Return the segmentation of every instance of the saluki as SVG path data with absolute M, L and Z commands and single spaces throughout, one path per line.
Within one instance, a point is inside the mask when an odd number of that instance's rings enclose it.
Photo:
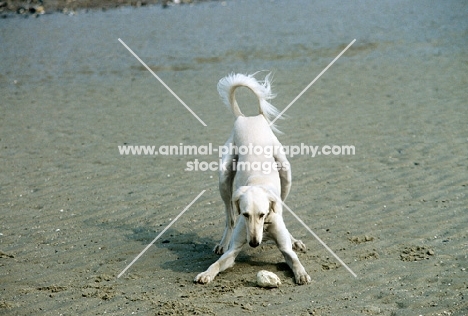
M 226 219 L 226 227 L 220 243 L 215 247 L 214 252 L 223 255 L 204 272 L 197 275 L 194 281 L 203 284 L 211 282 L 218 273 L 233 266 L 236 258 L 243 246 L 247 243 L 252 247 L 258 247 L 262 241 L 269 239 L 274 241 L 292 270 L 297 284 L 307 284 L 312 280 L 302 265 L 293 249 L 305 251 L 306 247 L 300 240 L 296 240 L 288 231 L 282 218 L 282 203 L 288 196 L 291 185 L 291 168 L 281 145 L 273 131 L 278 131 L 275 126 L 270 123 L 272 118 L 278 115 L 279 111 L 267 101 L 274 97 L 271 91 L 270 74 L 261 82 L 257 81 L 254 75 L 232 74 L 220 80 L 217 87 L 220 95 L 226 105 L 231 108 L 236 118 L 232 132 L 224 146 L 221 162 L 219 169 L 219 188 L 222 199 L 225 205 Z M 259 103 L 259 116 L 245 117 L 238 106 L 235 96 L 235 90 L 239 87 L 247 87 L 257 96 Z

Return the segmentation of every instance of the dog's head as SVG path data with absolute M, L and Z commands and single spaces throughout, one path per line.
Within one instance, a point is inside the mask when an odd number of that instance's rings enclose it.
M 232 200 L 234 209 L 236 210 L 238 214 L 242 216 L 246 226 L 247 236 L 247 241 L 251 247 L 255 247 L 259 246 L 263 238 L 263 227 L 266 219 L 270 212 L 278 212 L 281 205 L 281 201 L 279 201 L 275 194 L 264 188 L 255 186 L 243 186 L 234 192 Z

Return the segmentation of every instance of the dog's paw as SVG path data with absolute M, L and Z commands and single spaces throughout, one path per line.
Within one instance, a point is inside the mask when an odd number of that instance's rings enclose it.
M 298 285 L 303 285 L 311 283 L 311 279 L 309 275 L 306 273 L 302 274 L 297 276 L 295 276 L 295 280 Z
M 224 248 L 222 244 L 218 244 L 218 246 L 217 244 L 213 250 L 214 253 L 218 255 L 220 255 L 224 254 Z
M 307 248 L 305 244 L 300 240 L 296 240 L 292 245 L 293 250 L 297 252 L 297 251 L 306 252 Z
M 213 276 L 206 272 L 204 272 L 199 274 L 195 277 L 194 282 L 197 283 L 202 284 L 206 284 L 212 281 L 214 278 Z

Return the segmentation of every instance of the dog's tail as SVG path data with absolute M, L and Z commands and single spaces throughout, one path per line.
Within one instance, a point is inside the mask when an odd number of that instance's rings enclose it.
M 275 97 L 271 90 L 271 86 L 270 79 L 271 73 L 269 73 L 262 82 L 257 81 L 254 77 L 255 74 L 248 75 L 240 74 L 231 74 L 223 78 L 218 82 L 217 89 L 222 99 L 226 106 L 231 108 L 236 118 L 240 116 L 244 116 L 239 107 L 235 98 L 235 89 L 242 86 L 249 88 L 257 97 L 259 102 L 259 113 L 262 114 L 275 132 L 280 132 L 275 126 L 271 124 L 272 119 L 278 116 L 280 112 L 271 104 L 267 101 Z

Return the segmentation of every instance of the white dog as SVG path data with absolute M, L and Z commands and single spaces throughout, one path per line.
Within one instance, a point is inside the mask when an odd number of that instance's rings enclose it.
M 285 226 L 282 216 L 282 203 L 289 193 L 291 184 L 291 172 L 289 163 L 283 151 L 278 149 L 282 147 L 272 130 L 278 131 L 274 126 L 270 127 L 271 118 L 278 115 L 279 111 L 267 101 L 274 97 L 271 91 L 269 74 L 261 84 L 252 75 L 232 74 L 220 80 L 218 84 L 218 90 L 225 104 L 231 108 L 236 118 L 233 130 L 224 148 L 230 148 L 229 152 L 223 153 L 219 176 L 219 187 L 221 196 L 225 204 L 226 218 L 226 227 L 220 244 L 215 247 L 214 252 L 223 255 L 204 272 L 197 275 L 194 281 L 203 284 L 211 282 L 218 273 L 233 266 L 235 259 L 244 245 L 248 242 L 251 247 L 258 247 L 263 240 L 270 239 L 274 240 L 294 274 L 296 283 L 301 284 L 309 283 L 311 279 L 300 262 L 294 250 L 305 250 L 305 245 L 299 240 L 294 239 Z M 242 86 L 247 87 L 258 97 L 260 115 L 252 117 L 245 117 L 241 112 L 235 98 L 235 89 Z M 276 149 L 270 154 L 265 154 L 267 148 Z M 236 214 L 240 216 L 235 224 Z

